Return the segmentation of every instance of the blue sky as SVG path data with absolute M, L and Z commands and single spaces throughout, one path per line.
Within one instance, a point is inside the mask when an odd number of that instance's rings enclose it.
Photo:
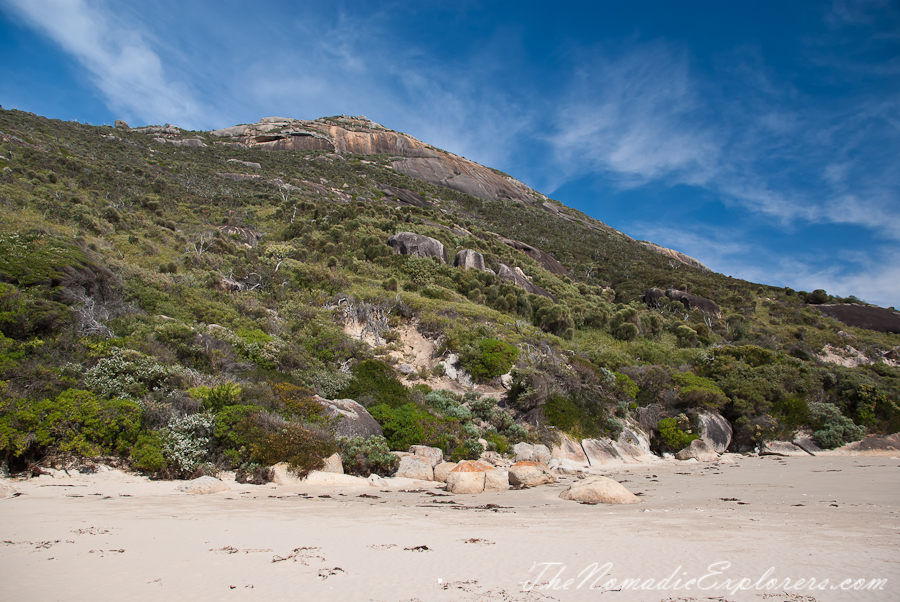
M 342 2 L 208 1 L 0 0 L 0 104 L 55 118 L 102 124 L 121 118 L 133 125 L 169 123 L 192 129 L 215 129 L 274 115 L 307 119 L 336 114 L 360 115 L 512 175 L 539 190 L 626 233 L 687 253 L 719 272 L 757 282 L 856 297 L 886 306 L 900 306 L 900 3 L 887 1 L 829 2 L 467 2 Z

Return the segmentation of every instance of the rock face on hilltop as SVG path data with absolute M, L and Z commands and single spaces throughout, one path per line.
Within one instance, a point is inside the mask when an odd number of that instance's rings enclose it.
M 656 244 L 644 241 L 640 241 L 641 244 L 648 249 L 671 258 L 682 263 L 699 269 L 705 272 L 712 272 L 712 270 L 697 260 L 683 253 L 657 245 Z
M 544 197 L 513 178 L 499 173 L 456 155 L 436 149 L 408 135 L 389 130 L 363 117 L 342 117 L 306 121 L 277 117 L 270 117 L 253 124 L 235 126 L 213 131 L 212 134 L 231 144 L 252 148 L 257 147 L 272 150 L 311 151 L 329 151 L 338 153 L 370 155 L 392 155 L 391 165 L 396 171 L 421 180 L 489 200 L 506 199 L 538 206 Z

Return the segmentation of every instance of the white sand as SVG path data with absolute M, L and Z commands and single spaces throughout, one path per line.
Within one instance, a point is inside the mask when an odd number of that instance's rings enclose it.
M 568 589 L 522 591 L 523 584 L 539 577 L 534 563 L 562 563 L 562 584 L 593 563 L 613 565 L 599 586 L 612 578 L 663 579 L 677 571 L 683 580 L 703 577 L 712 563 L 731 562 L 729 570 L 703 583 L 748 578 L 754 583 L 771 567 L 776 578 L 829 580 L 829 586 L 847 579 L 888 579 L 882 591 L 799 591 L 793 600 L 828 602 L 833 600 L 900 601 L 900 460 L 882 457 L 739 458 L 735 464 L 686 464 L 670 462 L 621 468 L 607 472 L 642 497 L 642 503 L 628 506 L 583 505 L 557 498 L 567 482 L 530 490 L 474 495 L 431 495 L 394 489 L 386 494 L 375 487 L 247 486 L 232 483 L 229 491 L 203 496 L 178 493 L 174 482 L 152 482 L 114 472 L 74 478 L 43 478 L 11 482 L 22 495 L 0 500 L 0 600 L 46 601 L 167 600 L 575 600 L 654 601 L 687 598 L 719 600 L 789 600 L 771 590 L 730 592 L 705 590 L 609 591 L 572 583 Z M 555 568 L 544 573 L 543 585 L 560 570 Z M 470 509 L 493 503 L 503 508 Z M 430 483 L 427 491 L 445 494 Z

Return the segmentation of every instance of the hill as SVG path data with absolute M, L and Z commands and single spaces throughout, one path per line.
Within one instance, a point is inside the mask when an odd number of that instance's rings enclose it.
M 656 451 L 674 450 L 698 431 L 702 415 L 721 413 L 735 429 L 732 449 L 742 450 L 807 428 L 821 446 L 832 447 L 875 433 L 900 431 L 900 376 L 897 331 L 863 329 L 826 316 L 860 315 L 832 308 L 858 301 L 746 282 L 716 273 L 688 256 L 633 239 L 502 174 L 362 118 L 332 117 L 309 121 L 276 118 L 211 132 L 188 132 L 172 126 L 102 127 L 56 121 L 17 111 L 0 111 L 0 453 L 14 470 L 63 457 L 111 456 L 158 475 L 183 476 L 230 467 L 251 476 L 278 460 L 309 470 L 337 448 L 364 458 L 386 458 L 377 444 L 336 439 L 337 422 L 321 399 L 352 398 L 368 408 L 394 450 L 421 443 L 436 446 L 455 458 L 478 457 L 485 443 L 501 452 L 517 441 L 548 441 L 563 432 L 582 438 L 616 437 L 629 424 L 652 434 Z M 836 349 L 856 359 L 833 364 Z

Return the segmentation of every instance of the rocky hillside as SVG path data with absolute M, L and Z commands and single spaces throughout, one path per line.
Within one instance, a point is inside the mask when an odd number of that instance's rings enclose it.
M 1 111 L 0 127 L 0 455 L 12 470 L 75 458 L 107 456 L 157 475 L 186 476 L 230 467 L 258 480 L 267 466 L 284 460 L 305 471 L 339 450 L 347 471 L 389 471 L 393 450 L 422 445 L 440 448 L 450 459 L 477 459 L 487 448 L 502 455 L 520 441 L 535 445 L 587 440 L 592 451 L 642 435 L 653 452 L 679 451 L 714 427 L 734 432 L 729 449 L 746 450 L 803 433 L 819 447 L 836 447 L 870 434 L 900 431 L 900 371 L 893 311 L 862 307 L 856 300 L 750 283 L 720 275 L 686 255 L 638 241 L 535 191 L 513 178 L 359 117 L 331 117 L 309 121 L 275 118 L 210 132 L 189 132 L 173 126 L 99 127 L 55 121 L 16 111 Z

